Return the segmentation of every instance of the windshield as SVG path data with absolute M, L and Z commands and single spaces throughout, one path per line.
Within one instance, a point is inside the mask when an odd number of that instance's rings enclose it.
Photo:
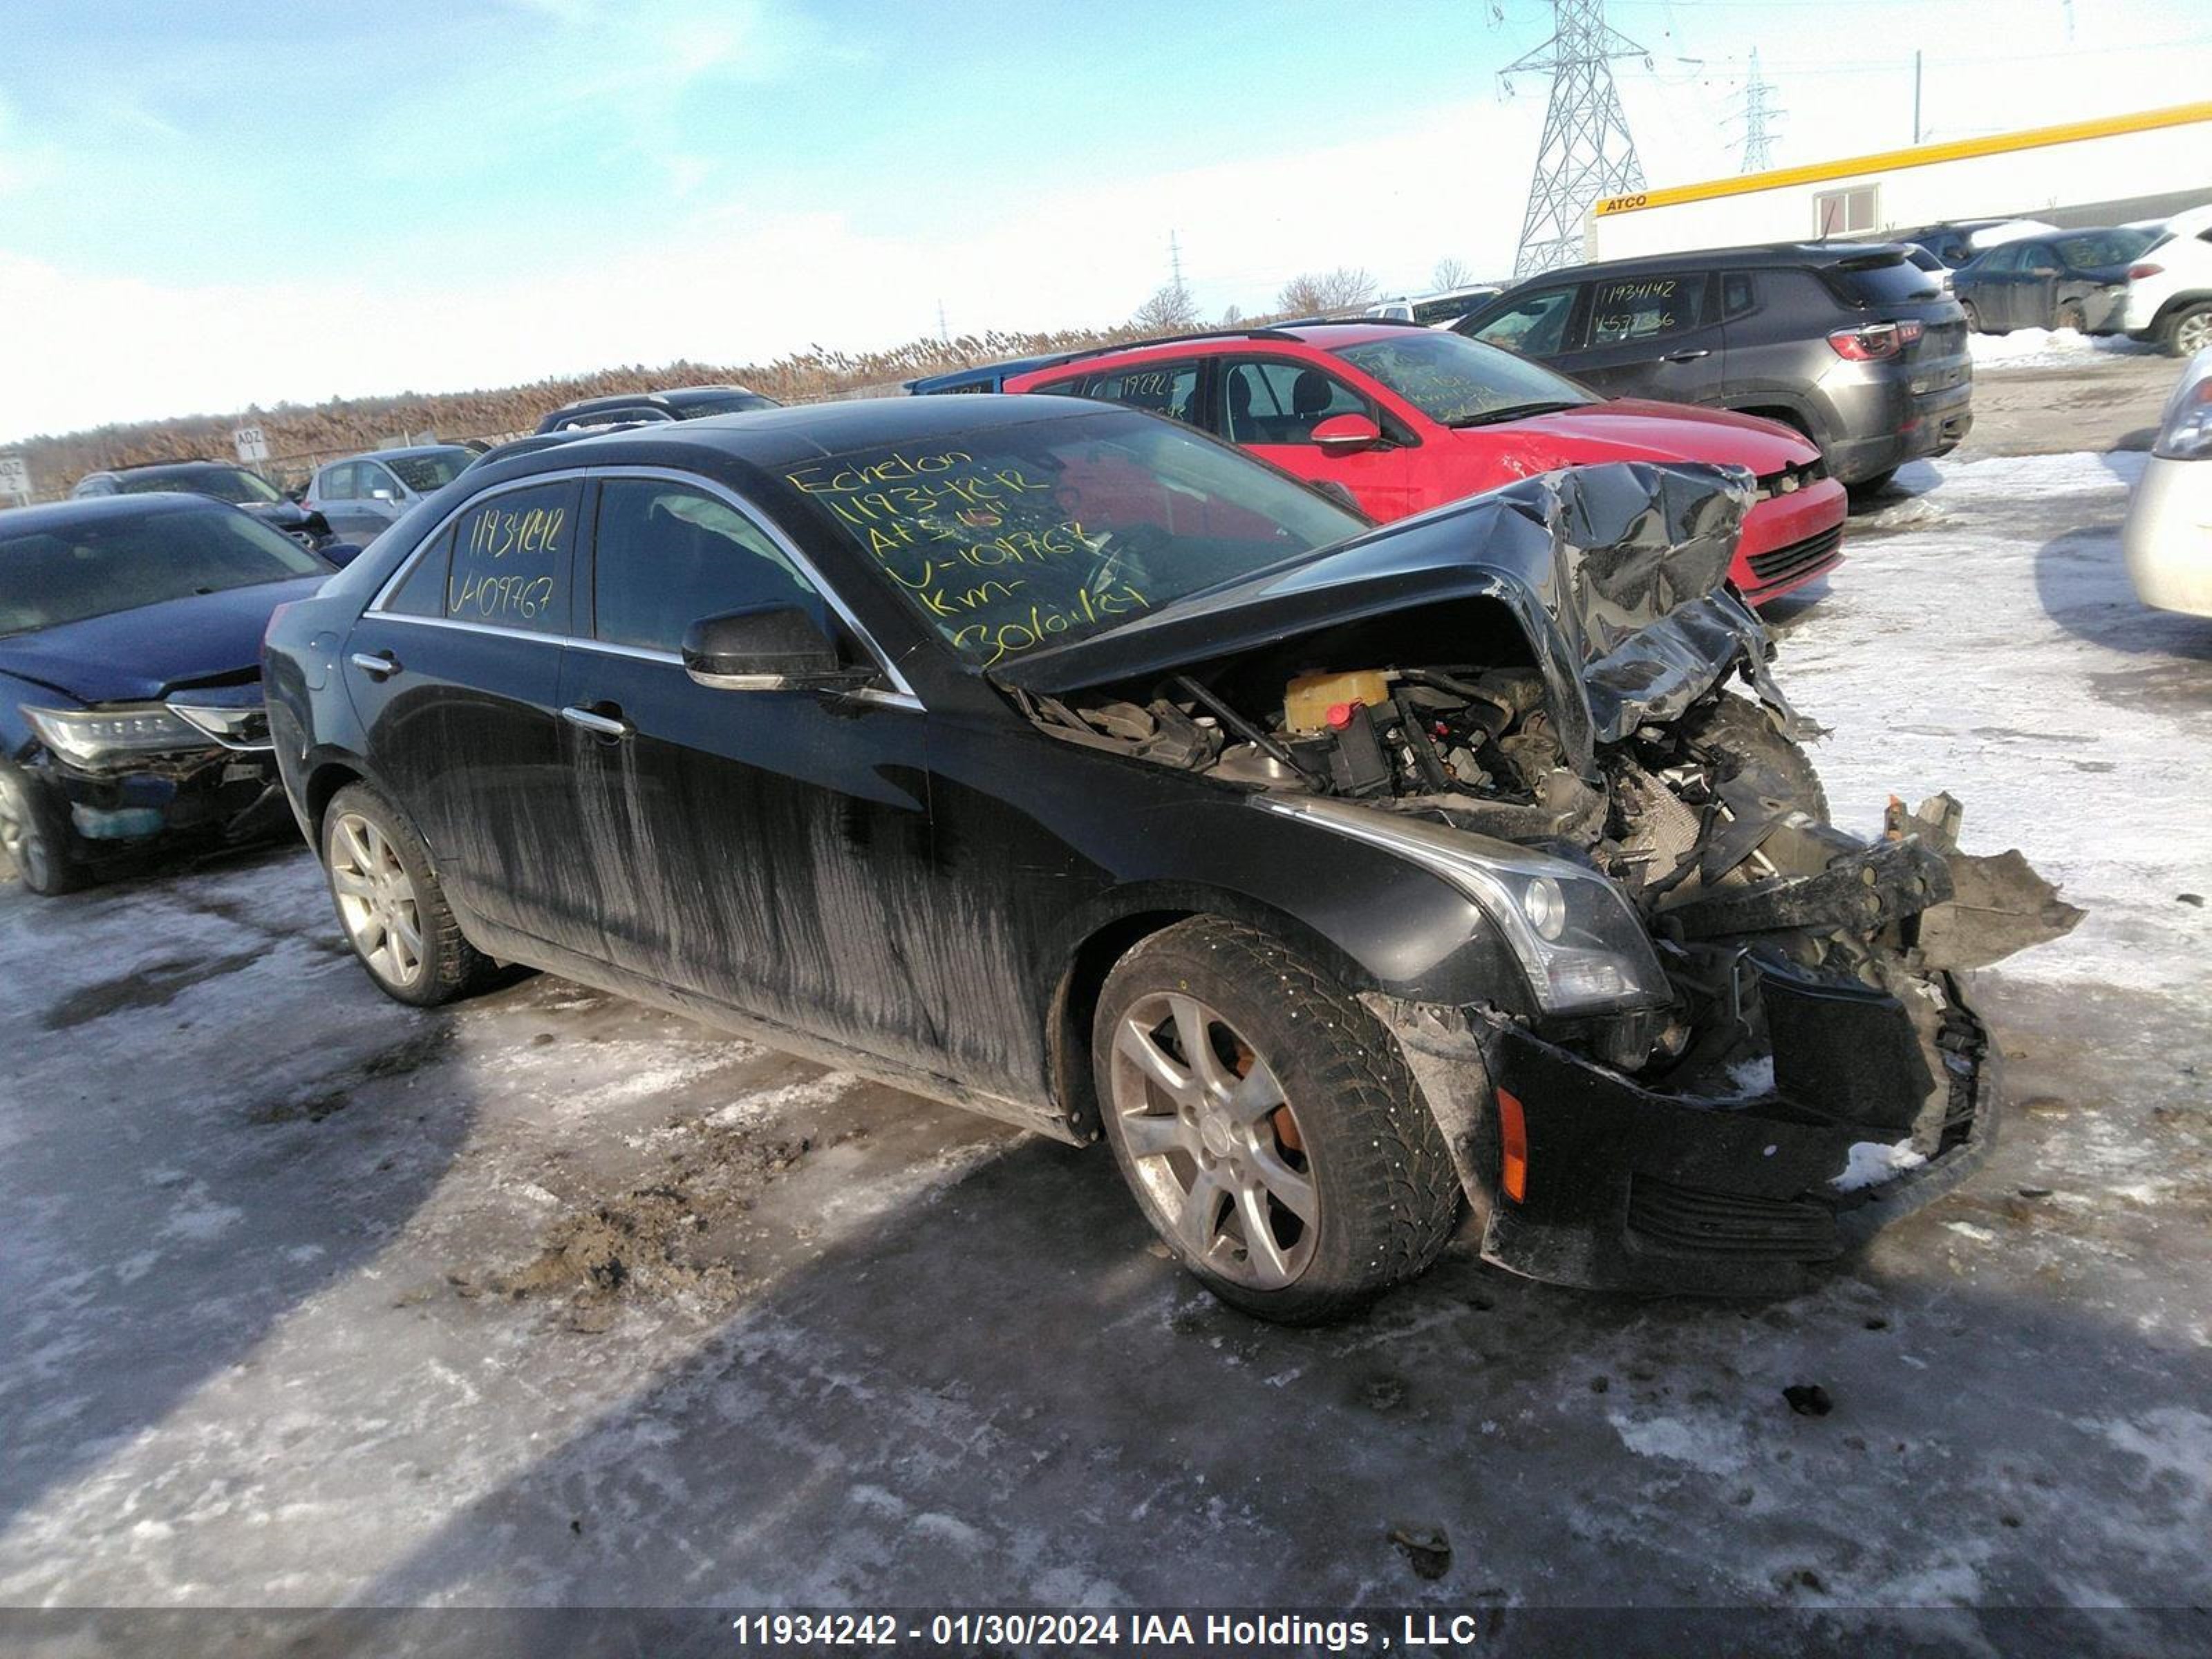
M 985 669 L 1032 650 L 1105 632 L 1182 597 L 1362 533 L 1366 520 L 1267 467 L 1168 422 L 1119 409 L 981 430 L 963 437 L 859 450 L 793 470 L 786 480 L 852 543 L 911 610 L 967 663 Z
M 178 491 L 201 495 L 238 505 L 270 503 L 283 499 L 276 489 L 259 477 L 241 469 L 216 465 L 173 469 L 158 469 L 123 476 L 118 479 L 118 492 L 125 494 Z
M 1443 425 L 1485 423 L 1539 410 L 1583 405 L 1598 400 L 1571 381 L 1522 357 L 1457 334 L 1429 330 L 1338 348 L 1336 354 Z
M 413 455 L 379 457 L 410 490 L 420 495 L 429 495 L 453 480 L 474 459 L 470 452 L 457 446 L 449 449 Z
M 90 517 L 70 526 L 0 538 L 0 636 L 23 633 L 190 596 L 310 575 L 329 574 L 334 567 L 281 534 L 240 514 L 200 509 Z
M 2066 270 L 2085 270 L 2129 263 L 2147 249 L 2154 238 L 2151 232 L 2116 229 L 2061 239 L 2054 245 Z

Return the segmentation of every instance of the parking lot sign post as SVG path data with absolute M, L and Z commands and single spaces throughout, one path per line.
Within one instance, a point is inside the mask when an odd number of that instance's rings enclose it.
M 21 456 L 0 456 L 0 501 L 27 506 L 33 499 L 27 463 Z
M 243 463 L 250 465 L 265 463 L 269 459 L 269 452 L 264 432 L 258 425 L 247 425 L 234 430 L 234 441 L 239 459 Z

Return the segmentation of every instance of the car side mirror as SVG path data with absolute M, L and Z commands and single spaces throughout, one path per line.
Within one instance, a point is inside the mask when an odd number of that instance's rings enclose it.
M 326 544 L 319 550 L 322 557 L 332 564 L 342 568 L 349 563 L 362 552 L 363 547 L 356 544 L 338 542 Z
M 388 488 L 373 488 L 369 494 L 370 499 L 380 501 L 392 501 L 397 499 L 395 492 Z
M 1331 454 L 1350 454 L 1373 448 L 1381 442 L 1382 435 L 1376 422 L 1363 414 L 1347 413 L 1328 417 L 1311 429 L 1310 439 L 1316 447 Z
M 772 605 L 700 619 L 686 629 L 681 655 L 688 675 L 700 685 L 725 690 L 853 690 L 868 682 L 871 673 L 846 666 L 835 644 L 809 612 L 795 605 Z

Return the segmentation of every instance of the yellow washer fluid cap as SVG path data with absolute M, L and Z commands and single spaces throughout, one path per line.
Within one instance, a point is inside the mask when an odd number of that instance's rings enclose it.
M 1304 675 L 1290 682 L 1285 691 L 1285 726 L 1292 732 L 1317 732 L 1329 728 L 1328 712 L 1332 706 L 1363 703 L 1373 708 L 1388 702 L 1390 675 L 1382 670 Z

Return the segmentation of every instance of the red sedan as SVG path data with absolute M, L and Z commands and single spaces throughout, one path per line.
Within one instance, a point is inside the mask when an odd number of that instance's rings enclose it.
M 1372 518 L 1389 521 L 1559 466 L 1614 460 L 1690 460 L 1744 465 L 1757 476 L 1760 495 L 1747 519 L 1732 575 L 1747 599 L 1760 604 L 1808 582 L 1838 564 L 1847 495 L 1807 437 L 1765 419 L 1692 405 L 1601 398 L 1547 368 L 1455 334 L 1414 326 L 1358 322 L 1258 328 L 1091 353 L 1007 378 L 1006 391 L 1064 393 L 1112 400 L 1170 416 L 1218 435 L 1311 482 L 1341 485 Z

